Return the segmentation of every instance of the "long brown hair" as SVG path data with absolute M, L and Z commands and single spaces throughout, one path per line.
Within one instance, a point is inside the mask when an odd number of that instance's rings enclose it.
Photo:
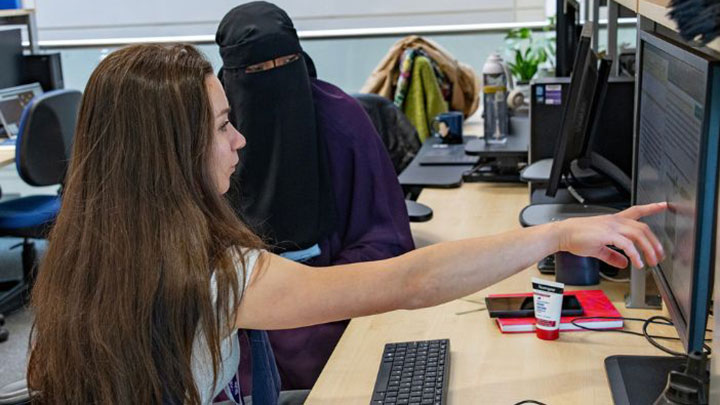
M 260 248 L 263 244 L 237 218 L 213 183 L 208 160 L 215 122 L 204 79 L 213 72 L 207 60 L 192 46 L 137 45 L 123 48 L 107 56 L 94 71 L 87 84 L 79 114 L 71 163 L 59 215 L 49 238 L 49 246 L 31 297 L 35 315 L 28 374 L 29 385 L 38 403 L 136 403 L 201 402 L 191 371 L 192 347 L 197 335 L 206 338 L 216 375 L 220 365 L 220 341 L 229 333 L 244 277 L 238 276 L 233 257 L 240 257 L 244 275 L 245 263 L 240 248 Z M 210 284 L 213 271 L 219 288 L 216 304 L 211 296 Z

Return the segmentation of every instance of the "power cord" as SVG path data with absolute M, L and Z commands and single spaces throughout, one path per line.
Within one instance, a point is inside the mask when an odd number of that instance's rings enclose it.
M 459 300 L 479 305 L 481 306 L 481 307 L 474 309 L 458 312 L 455 313 L 455 315 L 463 315 L 471 313 L 484 311 L 487 310 L 487 309 L 484 302 L 478 301 L 471 299 L 467 298 L 463 298 Z
M 592 331 L 622 333 L 645 337 L 649 343 L 665 353 L 678 357 L 682 357 L 686 358 L 687 354 L 669 349 L 660 344 L 655 340 L 680 340 L 679 338 L 664 336 L 652 335 L 648 333 L 648 328 L 651 324 L 655 324 L 665 326 L 674 326 L 671 320 L 663 316 L 653 316 L 647 319 L 623 317 L 580 317 L 573 319 L 570 323 L 574 326 L 580 329 Z M 594 328 L 579 324 L 576 322 L 591 319 L 632 321 L 643 322 L 642 333 L 632 331 L 617 329 L 606 329 Z M 711 355 L 711 349 L 707 344 L 703 344 L 706 354 Z M 712 332 L 712 330 L 706 329 L 706 332 Z M 705 339 L 706 342 L 712 339 Z
M 525 400 L 518 402 L 514 405 L 532 404 L 539 405 L 547 405 L 543 403 L 535 400 Z

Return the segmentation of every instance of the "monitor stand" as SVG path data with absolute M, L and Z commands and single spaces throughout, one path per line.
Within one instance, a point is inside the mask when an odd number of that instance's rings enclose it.
M 468 182 L 520 182 L 519 174 L 527 164 L 529 139 L 530 139 L 530 122 L 528 116 L 511 116 L 509 124 L 510 133 L 507 138 L 507 142 L 497 145 L 485 143 L 484 139 L 480 138 L 466 142 L 465 151 L 467 155 L 477 155 L 480 159 L 473 169 L 463 175 L 463 181 Z
M 553 158 L 541 159 L 525 167 L 521 173 L 521 180 L 528 182 L 548 183 L 550 179 L 550 174 L 553 163 Z M 592 169 L 584 169 L 579 166 L 577 161 L 573 160 L 571 163 L 571 170 L 578 179 L 588 182 L 598 182 L 604 180 L 603 176 Z
M 684 372 L 688 363 L 688 359 L 680 357 L 658 356 L 639 356 L 618 355 L 605 358 L 605 368 L 613 399 L 615 405 L 653 405 L 663 393 L 667 394 L 668 378 L 671 371 Z M 703 360 L 701 367 L 705 370 L 706 366 Z M 686 374 L 682 374 L 685 378 L 690 377 Z M 665 404 L 671 402 L 659 402 Z
M 603 186 L 574 188 L 575 192 L 581 195 L 585 204 L 598 205 L 621 209 L 629 207 L 630 203 L 629 196 L 621 194 L 614 185 L 608 184 Z M 575 204 L 579 203 L 578 199 L 566 188 L 559 188 L 555 197 L 548 197 L 546 194 L 546 187 L 543 185 L 533 185 L 530 194 L 530 204 Z
M 619 210 L 609 207 L 597 205 L 573 204 L 535 204 L 524 207 L 519 216 L 520 223 L 524 227 L 535 226 L 576 217 L 584 217 L 617 213 Z

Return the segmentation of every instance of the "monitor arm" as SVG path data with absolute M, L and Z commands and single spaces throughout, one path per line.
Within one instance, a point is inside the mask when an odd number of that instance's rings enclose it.
M 591 152 L 588 157 L 582 158 L 577 160 L 578 167 L 585 169 L 592 169 L 606 177 L 617 187 L 619 191 L 630 194 L 632 182 L 630 177 L 626 174 L 616 165 L 598 153 Z

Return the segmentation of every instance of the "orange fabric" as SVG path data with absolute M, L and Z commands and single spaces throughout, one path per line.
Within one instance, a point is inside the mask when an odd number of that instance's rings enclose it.
M 479 94 L 480 84 L 477 76 L 471 67 L 456 60 L 449 52 L 433 41 L 415 35 L 411 35 L 404 38 L 395 43 L 373 71 L 361 89 L 361 93 L 375 93 L 392 100 L 399 73 L 398 61 L 405 49 L 410 48 L 422 49 L 434 60 L 452 84 L 452 92 L 449 109 L 463 112 L 466 117 L 475 112 L 479 104 Z

